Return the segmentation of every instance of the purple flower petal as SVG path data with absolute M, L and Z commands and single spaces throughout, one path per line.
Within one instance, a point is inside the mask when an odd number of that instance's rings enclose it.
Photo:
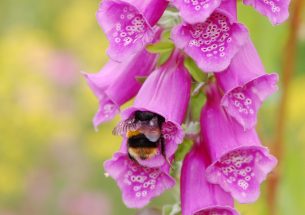
M 266 74 L 264 68 L 257 52 L 250 39 L 233 59 L 228 69 L 220 73 L 215 74 L 216 77 L 219 84 L 225 93 L 221 103 L 228 113 L 244 127 L 244 129 L 250 129 L 256 126 L 257 118 L 257 113 L 263 101 L 277 90 L 278 75 L 276 73 L 270 74 Z
M 265 16 L 267 16 L 272 24 L 275 25 L 279 24 L 287 20 L 289 16 L 289 8 L 290 0 L 243 0 L 244 5 L 249 5 L 253 7 L 260 13 Z
M 182 127 L 178 124 L 170 121 L 166 121 L 162 126 L 162 134 L 165 140 L 165 147 L 166 155 L 167 157 L 171 157 L 175 152 L 177 150 L 178 144 L 182 143 L 183 142 L 184 134 Z
M 265 180 L 268 173 L 272 171 L 276 164 L 276 159 L 272 156 L 271 156 L 266 148 L 257 146 L 253 147 L 246 147 L 242 146 L 225 154 L 219 159 L 210 166 L 207 170 L 207 174 L 208 180 L 212 183 L 219 184 L 226 192 L 231 192 L 232 196 L 236 199 L 241 203 L 247 203 L 256 201 L 259 196 L 260 192 L 259 188 L 261 183 Z
M 183 59 L 177 51 L 175 51 L 170 58 L 167 63 L 166 63 L 158 69 L 153 72 L 144 83 L 135 99 L 133 107 L 129 108 L 122 112 L 122 121 L 126 120 L 133 116 L 134 112 L 138 110 L 143 111 L 149 111 L 157 114 L 165 118 L 165 122 L 162 126 L 162 134 L 165 140 L 165 153 L 167 158 L 170 158 L 176 150 L 178 146 L 183 140 L 183 131 L 181 127 L 187 108 L 190 97 L 191 83 L 191 79 L 188 72 L 186 70 L 183 65 Z M 138 160 L 142 165 L 151 167 L 160 166 L 160 162 L 161 160 L 165 161 L 160 151 L 158 155 L 146 161 Z
M 123 61 L 126 57 L 131 55 L 137 52 L 141 49 L 147 44 L 153 41 L 154 36 L 154 32 L 152 28 L 148 23 L 145 17 L 140 13 L 138 9 L 131 4 L 122 1 L 116 0 L 104 0 L 100 5 L 100 7 L 97 13 L 97 18 L 99 23 L 106 35 L 109 41 L 110 45 L 106 53 L 113 59 L 117 61 Z
M 222 100 L 222 104 L 229 114 L 239 122 L 245 129 L 249 129 L 255 127 L 257 120 L 257 113 L 262 103 L 266 98 L 277 90 L 278 75 L 276 73 L 272 74 L 267 74 L 259 77 L 253 80 L 242 86 L 237 87 L 225 94 Z
M 171 37 L 177 47 L 182 49 L 195 60 L 198 66 L 205 72 L 215 72 L 224 70 L 230 65 L 231 60 L 246 41 L 248 34 L 247 29 L 241 24 L 235 22 L 235 18 L 224 10 L 218 9 L 204 22 L 191 25 L 189 24 L 182 24 L 175 27 L 172 32 Z
M 117 152 L 111 160 L 106 161 L 104 164 L 105 171 L 116 181 L 122 192 L 123 200 L 127 207 L 134 208 L 139 208 L 143 207 L 148 204 L 151 199 L 161 194 L 166 190 L 171 188 L 175 185 L 175 181 L 169 174 L 169 167 L 157 168 L 150 168 L 141 166 L 137 163 L 129 159 L 128 155 L 120 152 Z
M 157 55 L 148 53 L 146 50 L 141 50 L 140 52 L 126 59 L 124 62 L 120 63 L 110 60 L 99 73 L 94 74 L 84 73 L 86 79 L 88 84 L 93 92 L 99 100 L 99 109 L 94 118 L 93 121 L 95 127 L 104 122 L 112 119 L 119 111 L 120 106 L 132 98 L 140 90 L 141 84 L 136 80 L 136 76 L 146 76 L 150 74 L 156 65 L 156 61 Z
M 202 112 L 201 119 L 202 137 L 210 154 L 212 163 L 207 169 L 207 178 L 209 182 L 219 184 L 225 191 L 230 192 L 233 197 L 242 203 L 248 203 L 253 202 L 258 198 L 260 191 L 259 186 L 276 165 L 277 161 L 269 152 L 266 148 L 262 146 L 260 141 L 254 129 L 245 130 L 233 119 L 229 117 L 220 105 L 221 97 L 215 85 L 208 90 L 208 100 Z
M 209 157 L 203 147 L 201 147 L 202 143 L 199 144 L 197 143 L 184 159 L 181 172 L 181 199 L 182 215 L 208 215 L 212 214 L 227 215 L 236 215 L 240 214 L 234 209 L 234 203 L 233 199 L 229 194 L 224 191 L 217 185 L 208 183 L 205 176 L 206 174 L 205 170 L 210 161 L 208 159 Z
M 106 97 L 100 97 L 99 102 L 99 106 L 98 110 L 93 119 L 93 124 L 96 129 L 100 124 L 112 120 L 120 111 L 120 106 L 113 102 L 112 100 L 105 96 Z
M 187 0 L 172 0 L 173 5 L 180 11 L 180 14 L 184 21 L 188 23 L 193 24 L 201 22 L 204 22 L 220 4 L 221 4 L 222 0 L 199 0 L 195 1 Z

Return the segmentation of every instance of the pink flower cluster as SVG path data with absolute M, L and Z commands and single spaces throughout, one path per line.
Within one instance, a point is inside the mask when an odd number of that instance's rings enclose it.
M 122 135 L 122 144 L 120 150 L 112 158 L 104 163 L 105 170 L 117 183 L 122 192 L 123 200 L 126 206 L 134 208 L 144 207 L 152 199 L 175 185 L 175 180 L 170 174 L 171 166 L 175 161 L 175 152 L 184 139 L 183 123 L 188 110 L 192 87 L 195 80 L 185 65 L 185 58 L 191 58 L 203 74 L 209 74 L 210 80 L 202 85 L 207 99 L 201 112 L 200 123 L 200 134 L 196 137 L 192 148 L 183 161 L 180 179 L 182 215 L 228 214 L 233 215 L 239 214 L 234 208 L 234 199 L 241 203 L 255 202 L 259 196 L 260 185 L 276 165 L 277 161 L 261 143 L 255 129 L 257 121 L 257 113 L 263 101 L 277 90 L 278 75 L 275 73 L 267 74 L 245 26 L 237 21 L 237 0 L 103 0 L 97 13 L 98 22 L 109 40 L 108 56 L 111 58 L 101 71 L 95 74 L 83 73 L 89 86 L 98 99 L 100 107 L 93 120 L 95 126 L 110 120 L 117 114 L 121 113 L 122 120 L 114 130 L 115 134 Z M 243 0 L 244 4 L 253 6 L 259 13 L 268 17 L 272 24 L 279 24 L 288 18 L 289 0 Z M 165 63 L 158 65 L 160 53 L 147 51 L 147 45 L 153 46 L 161 40 L 164 32 L 171 30 L 170 39 L 174 47 Z M 175 8 L 179 12 L 181 23 L 166 30 L 158 22 L 167 8 Z M 120 107 L 134 97 L 133 106 L 121 111 Z M 145 77 L 144 83 L 139 81 L 139 77 Z

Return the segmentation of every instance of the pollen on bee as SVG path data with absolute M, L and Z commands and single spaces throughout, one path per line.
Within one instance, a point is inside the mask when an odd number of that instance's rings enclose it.
M 128 138 L 130 138 L 139 134 L 140 134 L 140 131 L 138 130 L 134 130 L 136 131 L 127 131 L 126 136 Z

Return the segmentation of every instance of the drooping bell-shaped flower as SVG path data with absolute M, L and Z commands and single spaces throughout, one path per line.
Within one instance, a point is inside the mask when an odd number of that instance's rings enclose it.
M 182 215 L 209 215 L 213 214 L 222 215 L 236 215 L 240 214 L 234 209 L 234 203 L 233 199 L 230 194 L 226 192 L 222 189 L 218 185 L 209 183 L 206 179 L 206 168 L 209 163 L 209 156 L 203 148 L 196 144 L 191 151 L 187 154 L 183 162 L 181 174 L 181 201 Z
M 104 168 L 107 174 L 116 180 L 117 184 L 121 190 L 122 194 L 123 200 L 127 207 L 132 208 L 139 208 L 143 207 L 150 202 L 151 199 L 161 194 L 166 190 L 172 188 L 175 184 L 175 180 L 171 177 L 169 173 L 170 169 L 169 165 L 165 164 L 164 166 L 155 168 L 144 167 L 135 161 L 130 159 L 126 153 L 122 152 L 117 152 L 112 159 L 104 162 Z
M 201 113 L 201 132 L 202 138 L 205 143 L 210 155 L 212 163 L 208 167 L 206 172 L 208 181 L 212 183 L 219 184 L 225 191 L 230 192 L 233 197 L 241 203 L 248 203 L 253 202 L 258 198 L 260 191 L 260 185 L 263 181 L 276 165 L 277 161 L 276 158 L 269 154 L 268 148 L 262 146 L 258 136 L 254 129 L 245 130 L 232 118 L 228 116 L 220 104 L 221 96 L 216 85 L 212 85 L 207 91 L 207 102 Z
M 188 55 L 194 59 L 198 66 L 200 68 L 205 72 L 217 72 L 226 69 L 234 56 L 244 44 L 248 37 L 248 30 L 241 24 L 237 23 L 236 15 L 236 1 L 224 1 L 219 8 L 212 13 L 206 21 L 194 24 L 181 24 L 177 26 L 172 30 L 171 37 L 177 47 L 184 50 Z
M 221 102 L 222 106 L 226 109 L 227 113 L 237 120 L 246 130 L 255 127 L 257 120 L 257 113 L 263 101 L 277 90 L 278 73 L 266 74 L 264 67 L 254 46 L 250 39 L 247 42 L 233 59 L 229 67 L 225 71 L 215 74 L 218 83 L 225 93 Z
M 83 73 L 86 79 L 88 84 L 93 92 L 99 100 L 99 108 L 93 120 L 93 123 L 95 127 L 104 122 L 112 119 L 119 112 L 120 106 L 129 100 L 136 95 L 142 85 L 136 80 L 136 76 L 148 76 L 153 70 L 155 68 L 157 55 L 149 53 L 144 49 L 136 54 L 131 56 L 121 63 L 111 60 L 107 63 L 101 71 L 95 74 Z
M 289 8 L 290 0 L 243 0 L 244 5 L 249 5 L 253 7 L 260 13 L 265 16 L 267 16 L 270 21 L 273 25 L 277 25 L 280 24 L 288 19 L 289 15 Z
M 162 155 L 161 145 L 160 144 L 156 156 L 146 160 L 136 159 L 142 165 L 152 167 L 163 165 L 166 160 L 172 157 L 178 146 L 183 140 L 183 131 L 181 127 L 188 105 L 190 97 L 191 83 L 191 78 L 183 63 L 184 59 L 177 49 L 172 54 L 168 61 L 155 71 L 147 78 L 136 97 L 133 106 L 122 112 L 122 122 L 126 121 L 133 117 L 136 111 L 148 111 L 163 117 L 165 120 L 162 125 L 161 129 L 161 133 L 165 143 L 165 156 Z
M 145 0 L 141 1 L 135 0 L 105 0 L 101 2 L 97 15 L 97 19 L 108 39 L 110 44 L 107 53 L 111 58 L 117 61 L 124 61 L 126 57 L 136 53 L 153 40 L 156 29 L 153 27 L 161 17 L 168 4 L 168 0 Z
M 222 1 L 223 0 L 195 0 L 197 1 L 191 0 L 172 0 L 172 4 L 180 11 L 180 14 L 184 21 L 190 24 L 193 24 L 203 22 L 211 15 L 216 8 L 218 8 Z

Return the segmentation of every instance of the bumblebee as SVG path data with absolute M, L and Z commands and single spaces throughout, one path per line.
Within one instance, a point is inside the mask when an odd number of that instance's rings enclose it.
M 113 130 L 113 134 L 118 135 L 126 135 L 127 139 L 128 155 L 133 160 L 144 160 L 149 159 L 157 155 L 159 146 L 161 146 L 161 153 L 165 158 L 165 150 L 164 139 L 161 132 L 162 125 L 165 121 L 164 117 L 154 113 L 147 111 L 136 111 L 133 116 L 125 121 L 119 123 L 117 127 Z

